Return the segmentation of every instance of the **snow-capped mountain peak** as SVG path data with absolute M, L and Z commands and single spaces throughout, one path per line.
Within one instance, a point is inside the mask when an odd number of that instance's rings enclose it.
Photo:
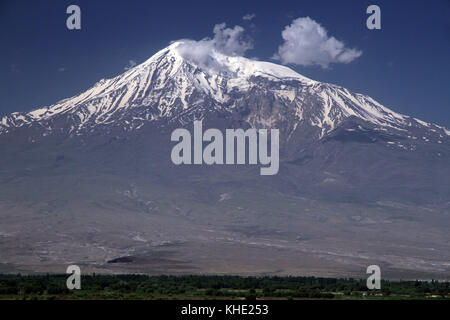
M 175 42 L 168 47 L 160 51 L 146 61 L 111 79 L 102 79 L 89 89 L 82 93 L 71 98 L 65 99 L 51 106 L 37 109 L 27 113 L 15 113 L 2 119 L 0 131 L 5 131 L 9 128 L 18 127 L 38 121 L 48 120 L 58 115 L 65 114 L 71 114 L 79 118 L 80 122 L 77 129 L 81 129 L 84 124 L 95 117 L 95 123 L 106 123 L 117 110 L 137 106 L 148 106 L 154 101 L 164 99 L 159 93 L 168 87 L 179 90 L 171 94 L 165 93 L 168 105 L 173 103 L 178 94 L 187 109 L 188 107 L 184 97 L 192 92 L 193 87 L 202 91 L 213 95 L 215 99 L 222 102 L 227 99 L 224 92 L 234 87 L 242 89 L 249 87 L 249 78 L 253 76 L 264 76 L 275 79 L 286 79 L 290 78 L 312 83 L 314 82 L 286 67 L 266 62 L 253 61 L 242 57 L 229 57 L 217 52 L 213 53 L 215 62 L 221 66 L 220 74 L 214 74 L 215 70 L 208 68 L 201 69 L 194 62 L 184 58 L 179 52 L 179 48 L 184 42 Z M 167 82 L 172 80 L 177 83 L 178 88 L 174 88 Z M 225 79 L 228 85 L 225 89 L 217 84 L 223 83 Z M 196 71 L 195 75 L 189 73 Z
M 144 62 L 111 79 L 103 79 L 84 92 L 50 106 L 23 113 L 14 113 L 1 119 L 0 124 L 0 134 L 36 125 L 46 129 L 45 135 L 50 134 L 56 125 L 57 119 L 64 118 L 65 132 L 78 135 L 109 125 L 120 126 L 125 130 L 134 130 L 153 120 L 164 119 L 184 122 L 183 118 L 189 118 L 189 114 L 197 114 L 217 110 L 228 112 L 244 109 L 248 109 L 243 117 L 251 126 L 268 126 L 277 125 L 289 128 L 287 134 L 291 135 L 299 125 L 307 125 L 320 130 L 319 139 L 337 127 L 346 119 L 355 117 L 372 124 L 382 130 L 392 129 L 409 132 L 411 127 L 419 127 L 435 133 L 440 137 L 449 136 L 450 132 L 444 128 L 399 114 L 383 106 L 368 96 L 350 92 L 346 89 L 335 85 L 318 82 L 303 76 L 287 67 L 268 62 L 257 61 L 238 56 L 228 56 L 213 49 L 205 53 L 192 51 L 187 41 L 177 41 L 160 51 Z M 265 105 L 271 105 L 270 110 Z

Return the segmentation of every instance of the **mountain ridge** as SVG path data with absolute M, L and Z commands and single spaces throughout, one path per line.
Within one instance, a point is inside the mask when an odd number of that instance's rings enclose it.
M 354 116 L 377 126 L 379 130 L 392 129 L 398 131 L 409 132 L 411 128 L 419 128 L 426 133 L 425 139 L 438 141 L 450 137 L 450 132 L 446 128 L 397 113 L 385 107 L 370 97 L 362 94 L 353 93 L 342 87 L 309 79 L 287 67 L 267 62 L 256 61 L 236 56 L 229 56 L 213 51 L 206 62 L 198 63 L 183 51 L 184 42 L 178 41 L 161 50 L 144 62 L 111 79 L 102 79 L 89 89 L 76 96 L 62 100 L 56 104 L 27 112 L 13 113 L 0 119 L 0 135 L 22 127 L 40 126 L 45 129 L 45 135 L 51 134 L 54 127 L 53 121 L 62 116 L 66 117 L 64 125 L 69 135 L 79 135 L 93 130 L 98 126 L 121 124 L 124 130 L 133 130 L 141 128 L 146 122 L 161 119 L 172 119 L 192 113 L 201 118 L 202 114 L 197 112 L 199 108 L 214 109 L 231 112 L 243 107 L 239 101 L 245 101 L 245 95 L 253 90 L 261 89 L 259 93 L 273 95 L 269 98 L 281 101 L 293 115 L 288 120 L 292 131 L 285 134 L 291 136 L 297 125 L 303 121 L 309 122 L 311 126 L 319 128 L 320 132 L 317 138 L 321 138 L 334 129 L 345 119 Z M 250 115 L 246 120 L 252 127 L 268 127 L 283 120 L 280 116 L 273 113 L 262 116 L 256 113 Z M 304 106 L 311 100 L 318 106 L 313 110 L 305 110 Z M 414 136 L 411 132 L 405 136 Z

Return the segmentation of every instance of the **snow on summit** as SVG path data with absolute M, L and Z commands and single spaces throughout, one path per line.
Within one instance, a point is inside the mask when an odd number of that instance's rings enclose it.
M 65 118 L 69 124 L 68 133 L 77 135 L 94 130 L 97 126 L 120 125 L 126 130 L 134 130 L 149 122 L 159 119 L 173 119 L 189 113 L 215 109 L 230 111 L 245 102 L 253 95 L 256 100 L 264 98 L 269 101 L 280 103 L 293 114 L 294 130 L 300 122 L 305 121 L 321 130 L 320 138 L 335 128 L 344 120 L 350 117 L 356 117 L 380 127 L 404 131 L 417 127 L 438 132 L 441 136 L 450 134 L 445 128 L 430 124 L 396 113 L 365 95 L 352 93 L 341 87 L 312 80 L 287 67 L 268 62 L 251 60 L 237 54 L 227 54 L 203 43 L 190 40 L 180 40 L 161 50 L 144 62 L 111 79 L 103 79 L 84 92 L 50 106 L 37 109 L 30 112 L 16 113 L 3 117 L 0 122 L 0 133 L 6 133 L 19 128 L 40 125 L 50 131 L 55 125 L 56 119 Z M 252 125 L 270 125 L 286 119 L 280 114 L 253 114 L 246 120 Z

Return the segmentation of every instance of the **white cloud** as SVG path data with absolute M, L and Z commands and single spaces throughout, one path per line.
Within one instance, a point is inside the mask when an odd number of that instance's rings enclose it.
M 227 28 L 225 23 L 215 25 L 213 30 L 214 36 L 213 38 L 205 38 L 199 41 L 187 39 L 188 40 L 182 40 L 183 43 L 178 48 L 179 53 L 185 58 L 190 60 L 200 65 L 211 67 L 215 67 L 215 62 L 212 56 L 214 51 L 230 56 L 243 56 L 247 50 L 253 48 L 252 42 L 244 37 L 244 33 L 245 29 L 240 26 L 235 26 L 232 28 Z
M 328 68 L 331 63 L 348 63 L 361 56 L 362 51 L 345 47 L 344 43 L 333 37 L 329 37 L 325 28 L 309 17 L 294 19 L 291 24 L 282 31 L 283 44 L 279 46 L 278 51 L 273 58 L 279 60 L 284 64 L 293 64 L 307 66 L 318 65 L 324 68 Z
M 226 23 L 216 24 L 213 30 L 214 34 L 214 39 L 210 40 L 213 44 L 216 50 L 227 55 L 242 55 L 248 50 L 252 48 L 253 46 L 250 41 L 244 41 L 243 34 L 245 30 L 242 26 L 236 26 L 233 28 L 226 28 Z
M 63 72 L 67 71 L 67 68 L 65 67 L 60 67 L 59 69 L 58 67 L 58 72 Z
M 124 70 L 128 70 L 136 66 L 137 64 L 137 62 L 133 60 L 129 60 L 128 65 L 124 67 Z
M 245 15 L 244 15 L 242 19 L 246 21 L 250 21 L 256 17 L 256 14 L 247 14 Z

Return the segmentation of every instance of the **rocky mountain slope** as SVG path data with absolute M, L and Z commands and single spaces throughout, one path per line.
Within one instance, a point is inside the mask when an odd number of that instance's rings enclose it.
M 445 128 L 394 112 L 365 95 L 350 92 L 345 88 L 309 79 L 284 66 L 214 52 L 200 61 L 186 51 L 181 40 L 162 50 L 143 63 L 112 79 L 103 79 L 85 92 L 47 107 L 3 117 L 0 122 L 0 218 L 0 271 L 43 272 L 64 272 L 67 263 L 78 263 L 86 270 L 101 272 L 191 273 L 304 274 L 365 277 L 365 266 L 379 263 L 385 275 L 392 277 L 449 277 L 450 178 L 450 132 Z M 255 166 L 174 166 L 170 159 L 172 129 L 180 127 L 191 129 L 194 119 L 203 119 L 205 128 L 280 128 L 281 155 L 279 175 L 261 178 Z

